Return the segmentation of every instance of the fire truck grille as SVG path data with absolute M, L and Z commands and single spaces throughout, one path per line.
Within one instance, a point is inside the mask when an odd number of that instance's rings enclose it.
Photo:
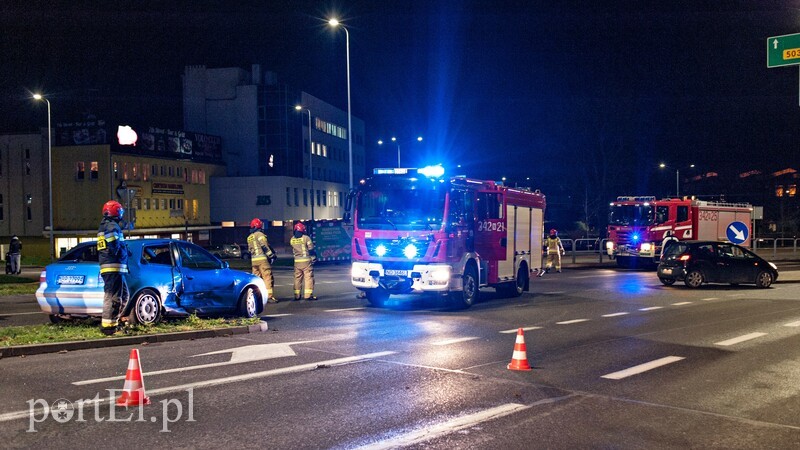
M 402 239 L 400 240 L 378 239 L 367 239 L 366 242 L 367 251 L 370 256 L 392 258 L 397 258 L 410 259 L 406 253 L 408 246 L 413 245 L 416 249 L 416 253 L 414 257 L 419 257 L 424 256 L 426 249 L 426 244 L 415 241 Z
M 620 245 L 628 245 L 632 243 L 632 235 L 633 233 L 629 231 L 618 231 L 617 234 L 618 241 L 617 244 Z

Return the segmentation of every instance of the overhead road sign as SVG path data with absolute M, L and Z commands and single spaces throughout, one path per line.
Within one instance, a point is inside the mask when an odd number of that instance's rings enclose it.
M 767 38 L 767 67 L 769 68 L 793 65 L 800 65 L 800 33 L 771 37 Z

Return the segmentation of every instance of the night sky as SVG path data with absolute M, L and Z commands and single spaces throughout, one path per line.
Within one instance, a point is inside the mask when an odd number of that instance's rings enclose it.
M 394 147 L 377 147 L 375 141 L 397 135 L 402 142 L 423 134 L 425 143 L 403 145 L 404 166 L 440 161 L 448 165 L 463 164 L 468 176 L 522 180 L 531 176 L 534 187 L 567 196 L 583 195 L 601 185 L 614 194 L 641 194 L 674 180 L 674 173 L 656 168 L 661 161 L 679 169 L 695 163 L 700 171 L 736 172 L 757 168 L 771 170 L 799 164 L 800 119 L 798 67 L 766 68 L 766 37 L 800 32 L 800 1 L 635 1 L 589 2 L 386 0 L 334 1 L 124 1 L 86 2 L 45 0 L 0 2 L 0 132 L 28 132 L 46 124 L 43 106 L 26 99 L 26 90 L 44 92 L 52 100 L 54 121 L 76 120 L 84 112 L 111 119 L 182 129 L 181 75 L 186 64 L 218 67 L 260 65 L 277 73 L 280 80 L 346 110 L 345 34 L 327 27 L 325 18 L 335 15 L 349 28 L 353 114 L 366 121 L 368 165 L 389 166 L 397 160 Z

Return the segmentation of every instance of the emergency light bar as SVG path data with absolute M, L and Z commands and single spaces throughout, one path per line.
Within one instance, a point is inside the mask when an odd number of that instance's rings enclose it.
M 392 175 L 394 174 L 399 175 L 403 175 L 407 174 L 410 169 L 406 168 L 376 168 L 372 170 L 374 175 Z
M 424 176 L 427 178 L 438 178 L 444 175 L 445 170 L 440 164 L 435 166 L 427 166 L 423 168 L 416 169 L 412 168 L 377 168 L 373 169 L 373 175 L 407 175 L 415 171 L 419 174 Z

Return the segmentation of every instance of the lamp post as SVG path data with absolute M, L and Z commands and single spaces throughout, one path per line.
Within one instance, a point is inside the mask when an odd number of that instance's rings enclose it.
M 677 168 L 675 169 L 676 173 L 676 197 L 680 198 L 679 189 L 680 181 L 680 177 L 679 173 L 681 169 Z M 672 168 L 664 163 L 660 163 L 658 168 Z M 694 168 L 695 166 L 696 165 L 692 164 L 687 167 L 690 168 Z
M 53 203 L 52 186 L 53 182 L 52 173 L 52 142 L 51 119 L 51 106 L 49 100 L 40 94 L 34 94 L 33 99 L 40 101 L 45 101 L 47 105 L 48 121 L 48 166 L 49 188 L 49 234 L 50 256 L 50 261 L 54 260 L 54 244 L 53 211 Z
M 331 18 L 328 22 L 333 28 L 340 26 L 345 31 L 346 37 L 346 63 L 347 83 L 348 133 L 349 171 L 349 189 L 353 190 L 353 163 L 352 140 L 352 136 L 351 105 L 350 80 L 350 62 L 349 39 L 349 33 L 346 27 L 345 27 L 335 18 Z
M 400 150 L 400 143 L 398 142 L 396 137 L 391 137 L 391 141 L 395 143 L 397 147 L 397 167 L 399 168 L 401 167 Z M 417 142 L 421 142 L 423 139 L 423 137 L 419 135 L 416 139 Z M 383 145 L 385 141 L 379 140 L 377 145 Z M 410 141 L 408 142 L 412 142 L 414 141 Z
M 309 148 L 309 160 L 311 187 L 311 219 L 313 225 L 315 218 L 314 210 L 315 204 L 314 178 L 313 175 L 313 155 L 312 130 L 311 112 L 308 108 L 304 108 L 300 105 L 296 105 L 294 109 L 300 112 L 304 110 L 308 113 L 308 126 Z

